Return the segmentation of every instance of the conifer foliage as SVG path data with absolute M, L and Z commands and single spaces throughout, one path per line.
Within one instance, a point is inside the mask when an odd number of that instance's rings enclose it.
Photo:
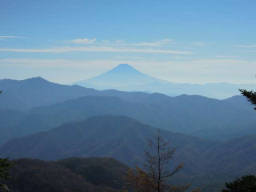
M 248 176 L 244 176 L 232 182 L 228 183 L 226 183 L 226 189 L 223 189 L 222 192 L 255 192 L 256 190 L 256 176 L 252 175 L 246 175 Z
M 4 159 L 0 158 L 0 192 L 2 192 L 9 191 L 9 190 L 6 184 L 3 183 L 8 179 L 9 175 L 9 170 L 11 166 L 11 164 L 9 160 L 5 158 Z M 2 93 L 1 89 L 0 91 L 0 95 Z
M 256 106 L 256 96 L 256 92 L 252 91 L 244 90 L 245 89 L 240 89 L 240 91 L 242 94 L 244 96 L 254 105 Z M 254 108 L 256 111 L 256 107 Z
M 7 186 L 4 182 L 9 178 L 9 170 L 11 166 L 11 163 L 8 159 L 4 158 L 5 159 L 0 158 L 0 192 L 10 191 L 9 190 Z
M 11 164 L 9 160 L 7 159 L 1 159 L 0 157 L 0 191 L 6 192 L 4 191 L 9 191 L 8 187 L 3 182 L 7 180 L 9 176 L 9 170 L 11 166 Z M 2 93 L 1 89 L 0 91 L 0 95 Z

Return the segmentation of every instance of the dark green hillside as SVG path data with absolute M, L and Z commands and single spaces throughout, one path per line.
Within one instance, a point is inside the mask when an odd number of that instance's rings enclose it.
M 13 166 L 10 172 L 10 180 L 8 181 L 8 185 L 11 191 L 16 192 L 74 192 L 115 192 L 120 191 L 120 185 L 123 185 L 123 180 L 120 180 L 122 173 L 118 171 L 123 170 L 126 166 L 114 160 L 110 159 L 93 158 L 94 163 L 92 164 L 90 159 L 67 159 L 62 162 L 50 162 L 33 159 L 21 159 L 13 161 Z M 105 181 L 106 174 L 112 175 L 112 181 L 107 183 L 101 183 L 101 181 Z M 81 176 L 75 168 L 79 168 L 81 166 L 83 173 Z M 110 183 L 115 181 L 118 180 L 121 182 L 117 187 L 116 183 Z M 111 170 L 106 167 L 108 164 L 112 164 Z M 96 176 L 98 183 L 93 182 L 93 180 Z M 90 173 L 90 179 L 88 179 L 86 173 Z M 95 172 L 95 166 L 97 166 L 97 172 Z M 112 189 L 111 186 L 112 185 L 117 189 Z M 74 165 L 73 163 L 79 163 L 78 165 Z M 93 169 L 93 172 L 87 172 Z
M 115 189 L 119 189 L 119 190 L 123 188 L 125 183 L 125 176 L 127 172 L 128 168 L 127 166 L 114 159 L 110 158 L 97 158 L 93 157 L 95 158 L 71 158 L 57 161 L 57 164 L 61 165 L 71 170 L 75 173 L 82 176 L 86 181 L 93 184 L 97 186 L 103 186 Z

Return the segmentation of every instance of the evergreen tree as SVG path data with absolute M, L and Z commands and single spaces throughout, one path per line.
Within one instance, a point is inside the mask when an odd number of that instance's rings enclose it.
M 226 189 L 223 189 L 222 192 L 255 192 L 256 190 L 256 176 L 252 175 L 247 175 L 249 176 L 243 176 L 243 177 L 236 180 L 232 182 L 228 183 L 226 183 Z
M 4 159 L 0 158 L 0 192 L 10 191 L 9 190 L 7 186 L 7 185 L 4 184 L 4 180 L 5 181 L 8 179 L 9 175 L 9 170 L 11 166 L 11 164 L 9 160 L 5 158 Z M 0 91 L 0 95 L 2 93 L 1 89 Z
M 245 89 L 240 89 L 240 91 L 244 97 L 245 96 L 253 105 L 256 105 L 256 92 L 252 91 L 244 90 Z M 254 109 L 256 110 L 256 106 Z
M 9 170 L 11 166 L 11 162 L 7 159 L 6 158 L 2 159 L 4 158 L 0 158 L 0 192 L 4 192 L 9 191 L 9 190 L 6 184 L 3 183 L 9 178 Z

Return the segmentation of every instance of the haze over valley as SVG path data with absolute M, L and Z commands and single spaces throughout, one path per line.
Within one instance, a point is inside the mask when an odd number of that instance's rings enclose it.
M 256 16 L 255 12 L 256 2 L 252 0 L 219 0 L 213 1 L 197 0 L 151 1 L 153 0 L 129 1 L 103 0 L 99 1 L 78 0 L 74 1 L 26 0 L 0 1 L 0 192 L 9 192 L 256 192 L 256 186 L 256 46 Z
M 156 134 L 157 128 L 161 128 L 161 132 L 177 151 L 175 163 L 182 161 L 186 165 L 178 177 L 187 182 L 192 182 L 189 178 L 193 175 L 199 175 L 193 179 L 193 184 L 208 188 L 209 184 L 203 177 L 210 172 L 220 187 L 222 182 L 228 175 L 233 178 L 243 174 L 247 174 L 254 171 L 250 168 L 255 166 L 253 147 L 256 143 L 255 137 L 256 133 L 255 126 L 256 122 L 255 113 L 250 103 L 242 96 L 238 95 L 225 99 L 215 99 L 197 95 L 181 95 L 173 97 L 158 93 L 134 92 L 127 92 L 115 90 L 99 90 L 72 85 L 64 85 L 53 83 L 42 78 L 38 77 L 20 81 L 14 80 L 0 80 L 0 88 L 5 91 L 1 94 L 0 120 L 1 124 L 0 153 L 2 157 L 17 158 L 33 158 L 45 160 L 57 160 L 74 157 L 112 157 L 132 167 L 143 162 L 142 154 L 147 144 L 147 139 L 152 137 Z M 224 164 L 230 164 L 229 168 L 224 168 Z M 243 158 L 237 158 L 238 152 Z M 240 166 L 246 162 L 246 166 Z M 237 169 L 241 171 L 233 171 Z

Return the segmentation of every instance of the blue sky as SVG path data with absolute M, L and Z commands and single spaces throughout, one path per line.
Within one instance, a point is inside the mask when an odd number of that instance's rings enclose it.
M 203 83 L 214 82 L 256 83 L 255 75 L 256 71 L 256 0 L 165 0 L 160 1 L 142 0 L 138 1 L 108 0 L 54 0 L 1 0 L 0 5 L 0 78 L 22 79 L 37 76 L 41 76 L 52 81 L 63 83 L 71 83 L 92 77 L 112 68 L 120 63 L 127 63 L 148 74 L 159 78 L 175 82 Z

